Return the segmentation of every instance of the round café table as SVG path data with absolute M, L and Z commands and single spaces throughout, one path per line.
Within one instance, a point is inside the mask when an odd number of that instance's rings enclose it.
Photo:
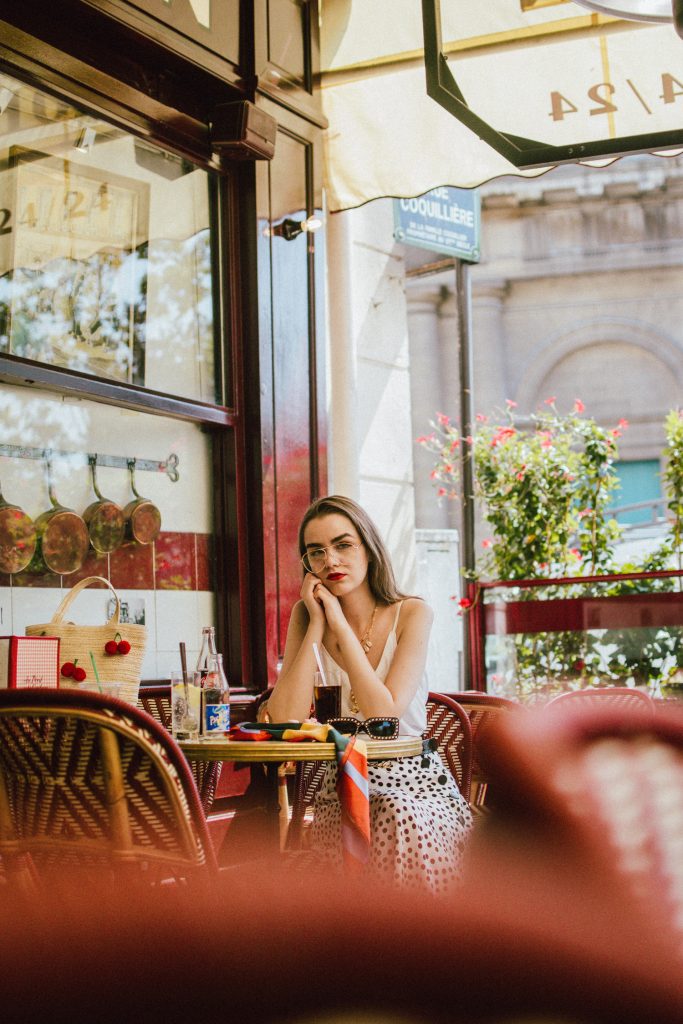
M 246 764 L 261 764 L 265 766 L 266 786 L 264 802 L 273 825 L 272 843 L 284 849 L 289 821 L 289 805 L 287 795 L 286 777 L 279 767 L 288 762 L 322 761 L 331 762 L 336 760 L 336 749 L 334 743 L 313 741 L 292 742 L 272 740 L 264 741 L 240 741 L 221 737 L 216 739 L 181 740 L 178 744 L 189 761 L 225 761 Z M 366 744 L 368 761 L 381 761 L 418 755 L 423 751 L 422 737 L 402 736 L 389 740 L 374 740 L 361 733 L 361 737 Z

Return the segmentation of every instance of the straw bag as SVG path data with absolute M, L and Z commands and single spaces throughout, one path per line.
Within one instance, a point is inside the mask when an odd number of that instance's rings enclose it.
M 27 626 L 25 632 L 27 636 L 55 635 L 60 638 L 60 667 L 66 662 L 75 662 L 86 671 L 87 677 L 81 685 L 95 691 L 98 687 L 90 655 L 92 651 L 101 683 L 122 682 L 120 697 L 132 703 L 137 702 L 142 662 L 146 643 L 146 626 L 137 624 L 120 623 L 120 599 L 109 581 L 101 577 L 88 577 L 74 585 L 60 603 L 51 621 L 47 623 Z M 95 583 L 104 583 L 115 597 L 115 610 L 106 624 L 93 626 L 76 624 L 64 620 L 65 613 L 80 591 Z M 105 651 L 105 643 L 116 638 L 130 642 L 130 651 L 126 654 L 108 655 Z M 60 686 L 76 685 L 66 678 L 60 678 Z

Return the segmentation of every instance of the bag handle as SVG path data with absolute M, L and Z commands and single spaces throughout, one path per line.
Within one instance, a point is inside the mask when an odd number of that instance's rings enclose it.
M 120 620 L 120 600 L 118 594 L 111 584 L 106 578 L 97 576 L 91 576 L 83 579 L 72 587 L 62 600 L 50 621 L 53 623 L 58 623 L 62 622 L 65 613 L 72 602 L 80 591 L 94 583 L 103 583 L 109 588 L 115 599 L 115 609 L 107 623 L 109 625 L 118 625 Z

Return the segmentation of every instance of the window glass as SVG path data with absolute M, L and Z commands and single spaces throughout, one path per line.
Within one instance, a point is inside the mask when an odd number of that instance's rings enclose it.
M 215 610 L 212 545 L 213 499 L 210 435 L 194 424 L 70 397 L 61 398 L 39 389 L 4 385 L 0 391 L 0 476 L 4 501 L 22 510 L 35 523 L 53 508 L 48 489 L 48 457 L 53 494 L 59 506 L 83 516 L 97 501 L 88 457 L 97 456 L 95 479 L 102 497 L 127 512 L 136 500 L 132 487 L 159 510 L 161 530 L 151 543 L 136 543 L 128 531 L 119 545 L 103 554 L 89 547 L 83 564 L 67 573 L 52 570 L 35 557 L 19 572 L 0 574 L 0 633 L 23 635 L 27 625 L 50 622 L 64 591 L 87 575 L 108 578 L 121 599 L 124 618 L 146 624 L 148 637 L 142 679 L 167 678 L 171 669 L 180 667 L 178 641 L 186 642 L 189 665 L 195 665 L 202 626 L 215 624 Z M 86 588 L 69 609 L 68 619 L 88 625 L 104 625 L 110 615 L 108 590 Z M 69 556 L 71 533 L 54 526 L 50 535 L 58 569 L 62 558 Z M 0 552 L 7 557 L 6 516 L 0 520 Z M 132 478 L 128 466 L 129 458 L 136 459 Z
M 216 402 L 210 244 L 208 174 L 183 159 L 159 149 L 30 86 L 0 74 L 0 351 L 116 381 L 205 402 Z
M 620 461 L 615 464 L 619 480 L 619 488 L 614 492 L 613 505 L 618 521 L 624 525 L 653 522 L 662 512 L 661 504 L 662 494 L 659 459 L 644 459 L 642 460 Z

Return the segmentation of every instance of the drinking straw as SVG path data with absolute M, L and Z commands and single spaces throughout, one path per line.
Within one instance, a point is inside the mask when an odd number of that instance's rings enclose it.
M 187 706 L 189 707 L 189 693 L 188 686 L 189 684 L 188 677 L 186 651 L 186 643 L 181 641 L 179 645 L 180 656 L 184 688 L 185 698 Z
M 325 672 L 323 666 L 318 647 L 317 642 L 312 643 L 313 650 L 316 660 L 323 682 L 323 686 L 328 686 Z
M 103 692 L 97 668 L 94 656 L 92 651 L 89 651 L 89 653 L 93 669 L 99 692 L 101 693 Z

